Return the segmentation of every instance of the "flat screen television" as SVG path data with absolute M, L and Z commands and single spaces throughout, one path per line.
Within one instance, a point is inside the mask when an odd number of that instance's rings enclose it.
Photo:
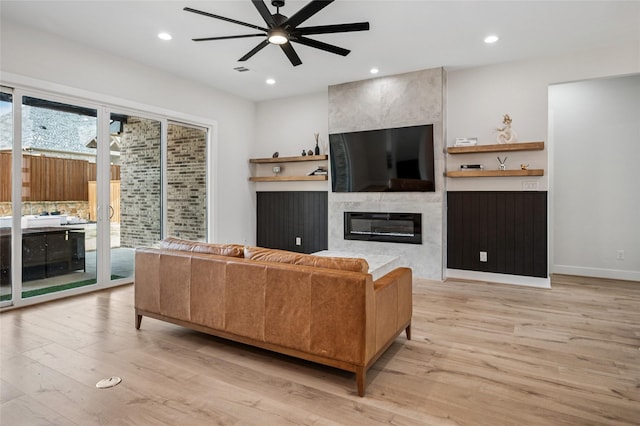
M 433 125 L 414 126 L 333 134 L 329 134 L 332 192 L 383 192 L 400 191 L 431 192 L 435 191 Z

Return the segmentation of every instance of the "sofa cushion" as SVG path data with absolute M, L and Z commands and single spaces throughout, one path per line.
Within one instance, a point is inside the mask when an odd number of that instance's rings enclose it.
M 173 237 L 168 237 L 161 241 L 160 242 L 160 248 L 173 250 L 186 251 L 211 254 L 230 257 L 236 257 L 240 258 L 244 257 L 244 246 L 236 244 L 219 244 L 191 241 Z
M 327 257 L 304 254 L 282 250 L 257 247 L 247 247 L 244 248 L 244 257 L 248 259 L 272 262 L 293 264 L 297 265 L 310 266 L 329 269 L 368 273 L 369 266 L 365 259 L 357 258 Z

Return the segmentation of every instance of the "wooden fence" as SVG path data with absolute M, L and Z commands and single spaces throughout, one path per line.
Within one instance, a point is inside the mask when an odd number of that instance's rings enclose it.
M 68 159 L 42 156 L 22 155 L 22 201 L 88 201 L 88 181 L 96 181 L 96 164 L 85 160 Z M 11 201 L 11 153 L 1 152 L 0 157 L 0 202 Z M 120 166 L 110 165 L 111 180 L 120 180 Z
M 11 201 L 11 173 L 12 169 L 11 164 L 11 154 L 2 152 L 0 155 L 0 202 L 5 201 Z
M 110 181 L 110 209 L 109 216 L 110 222 L 116 223 L 120 223 L 120 181 Z M 89 203 L 89 221 L 97 221 L 97 196 L 96 181 L 88 181 Z

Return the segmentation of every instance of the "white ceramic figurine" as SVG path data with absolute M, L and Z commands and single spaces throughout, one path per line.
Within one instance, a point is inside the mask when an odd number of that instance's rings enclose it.
M 506 125 L 502 128 L 498 128 L 496 129 L 498 133 L 497 139 L 498 143 L 503 144 L 509 143 L 516 142 L 517 136 L 515 132 L 511 128 L 511 124 L 512 120 L 508 114 L 505 114 L 503 118 L 503 124 Z

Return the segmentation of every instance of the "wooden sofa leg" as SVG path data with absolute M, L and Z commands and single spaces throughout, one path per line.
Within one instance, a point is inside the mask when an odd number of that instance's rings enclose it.
M 136 329 L 140 329 L 142 317 L 142 315 L 136 313 L 135 326 Z
M 366 371 L 365 367 L 357 367 L 356 372 L 356 377 L 358 394 L 360 397 L 364 397 L 365 393 L 366 377 Z
M 406 327 L 405 331 L 407 339 L 407 340 L 411 340 L 411 324 L 410 324 Z

